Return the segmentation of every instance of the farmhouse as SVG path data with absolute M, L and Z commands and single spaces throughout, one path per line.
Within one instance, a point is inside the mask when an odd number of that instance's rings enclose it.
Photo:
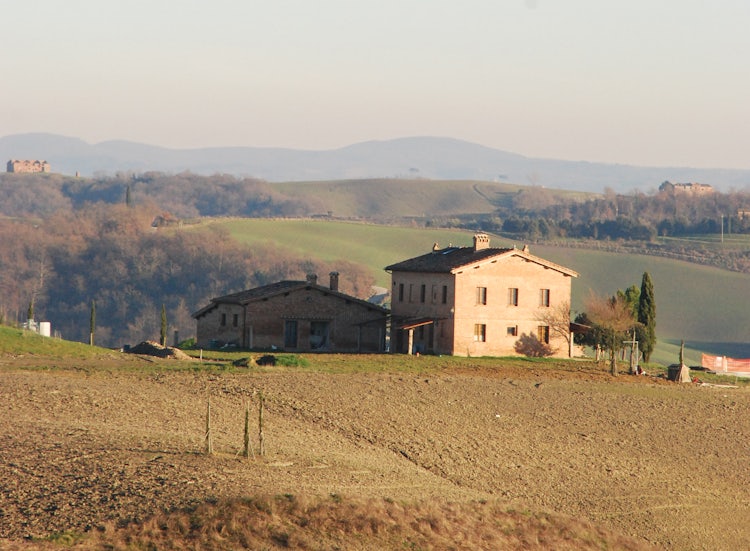
M 579 275 L 574 271 L 530 254 L 528 248 L 491 248 L 488 234 L 476 234 L 473 246 L 440 248 L 435 243 L 432 252 L 385 267 L 392 275 L 392 315 L 391 350 L 404 353 L 425 352 L 465 356 L 491 356 L 516 354 L 514 345 L 522 334 L 535 335 L 562 356 L 568 356 L 568 342 L 539 320 L 561 304 L 570 304 L 572 278 Z
M 702 195 L 711 194 L 715 191 L 712 186 L 708 184 L 694 183 L 693 182 L 687 183 L 673 183 L 669 181 L 665 181 L 659 186 L 659 191 L 671 193 L 680 193 L 694 195 Z
M 294 351 L 359 352 L 383 352 L 385 348 L 386 322 L 389 311 L 384 308 L 338 291 L 339 273 L 331 272 L 329 286 L 318 285 L 316 275 L 308 275 L 306 281 L 284 281 L 212 299 L 208 305 L 193 314 L 197 322 L 197 345 L 207 348 L 230 345 L 246 349 L 255 348 Z
M 43 160 L 9 160 L 7 163 L 7 173 L 50 173 L 50 166 L 48 162 Z

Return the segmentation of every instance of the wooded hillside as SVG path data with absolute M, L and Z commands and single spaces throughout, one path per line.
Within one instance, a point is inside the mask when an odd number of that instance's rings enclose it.
M 367 270 L 350 262 L 325 263 L 313 258 L 274 249 L 271 245 L 242 246 L 217 228 L 185 232 L 151 228 L 154 210 L 101 204 L 69 213 L 59 213 L 41 221 L 0 219 L 0 322 L 24 322 L 31 304 L 37 320 L 53 320 L 53 329 L 61 332 L 65 339 L 88 341 L 91 303 L 96 302 L 96 343 L 105 346 L 117 346 L 159 336 L 161 304 L 165 304 L 168 313 L 170 344 L 175 329 L 184 338 L 194 335 L 195 323 L 190 314 L 213 297 L 284 279 L 304 279 L 307 273 L 325 274 L 334 270 L 342 273 L 341 290 L 365 298 L 369 295 L 373 281 Z

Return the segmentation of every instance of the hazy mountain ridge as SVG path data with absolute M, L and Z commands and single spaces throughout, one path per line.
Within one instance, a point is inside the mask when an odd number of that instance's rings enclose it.
M 663 181 L 707 183 L 723 191 L 750 188 L 750 170 L 728 169 L 703 169 L 683 167 L 651 167 L 533 158 L 451 138 L 431 137 L 415 137 L 358 143 L 338 149 L 314 151 L 278 148 L 244 147 L 220 147 L 189 149 L 174 149 L 120 140 L 89 144 L 77 138 L 39 133 L 10 135 L 0 138 L 0 159 L 45 159 L 51 164 L 53 172 L 88 176 L 99 173 L 162 171 L 172 173 L 187 171 L 208 175 L 218 173 L 257 177 L 271 182 L 392 177 L 408 177 L 434 179 L 466 179 L 507 182 L 563 189 L 600 192 L 608 187 L 621 193 L 637 189 L 645 192 L 654 191 Z

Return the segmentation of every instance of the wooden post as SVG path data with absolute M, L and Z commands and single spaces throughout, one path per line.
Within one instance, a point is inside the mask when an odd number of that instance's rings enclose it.
M 207 454 L 212 456 L 213 452 L 213 448 L 211 428 L 211 414 L 210 397 L 207 406 L 206 421 L 205 444 L 205 449 Z
M 258 440 L 259 438 L 259 455 L 264 457 L 265 453 L 265 448 L 263 426 L 263 418 L 264 402 L 264 398 L 262 392 L 259 395 L 259 415 L 258 419 L 259 433 Z
M 246 403 L 245 414 L 244 437 L 244 443 L 243 456 L 248 459 L 252 453 L 254 457 L 254 453 L 251 446 L 250 439 L 249 431 L 250 427 L 250 408 L 249 403 Z

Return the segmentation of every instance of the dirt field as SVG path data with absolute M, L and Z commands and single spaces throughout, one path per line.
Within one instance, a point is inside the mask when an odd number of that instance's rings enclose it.
M 211 374 L 186 372 L 108 373 L 62 366 L 57 370 L 22 370 L 33 358 L 3 358 L 0 365 L 0 536 L 6 542 L 73 528 L 83 530 L 110 521 L 140 520 L 155 512 L 209 499 L 259 494 L 336 495 L 401 499 L 498 500 L 517 510 L 552 511 L 584 519 L 667 549 L 750 549 L 750 394 L 747 390 L 676 384 L 627 376 L 611 379 L 606 374 L 546 372 L 533 368 L 504 368 L 434 374 L 367 374 L 283 373 Z M 244 404 L 251 401 L 254 439 L 259 390 L 266 396 L 265 459 L 245 460 L 239 456 L 243 444 Z M 215 456 L 203 455 L 207 398 L 211 400 Z

